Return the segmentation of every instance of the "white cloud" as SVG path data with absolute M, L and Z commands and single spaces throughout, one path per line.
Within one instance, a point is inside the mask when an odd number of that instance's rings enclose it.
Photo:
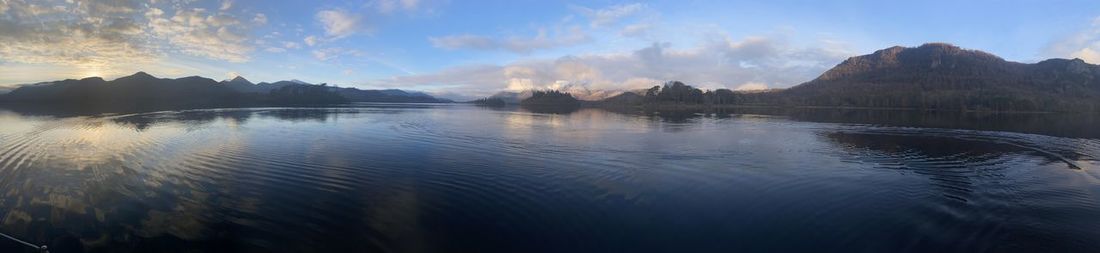
M 620 20 L 630 16 L 646 8 L 646 5 L 639 3 L 634 3 L 632 4 L 616 5 L 601 9 L 594 9 L 574 6 L 573 9 L 585 16 L 590 20 L 590 26 L 595 27 L 603 27 L 616 24 Z
M 363 30 L 362 23 L 362 17 L 353 14 L 341 9 L 334 9 L 328 10 L 319 11 L 316 15 L 317 20 L 322 23 L 326 36 L 337 39 L 347 37 Z
M 279 53 L 286 52 L 286 50 L 285 48 L 277 47 L 269 47 L 265 49 L 265 51 L 273 53 Z
M 736 40 L 728 37 L 721 37 L 705 41 L 694 47 L 677 49 L 666 43 L 658 43 L 632 51 L 615 53 L 568 56 L 551 59 L 534 59 L 520 61 L 505 65 L 479 65 L 455 67 L 435 73 L 394 77 L 389 79 L 373 81 L 372 85 L 398 87 L 434 87 L 477 96 L 485 96 L 500 90 L 541 89 L 578 86 L 594 90 L 625 90 L 645 88 L 671 80 L 678 80 L 705 89 L 727 88 L 756 89 L 774 87 L 788 87 L 810 80 L 852 54 L 840 43 L 830 41 L 807 47 L 798 47 L 787 44 L 784 36 L 750 37 Z
M 1087 62 L 1096 64 L 1100 64 L 1100 53 L 1093 49 L 1095 47 L 1087 47 L 1089 48 L 1084 48 L 1075 52 L 1070 55 L 1072 57 L 1081 59 Z
M 313 46 L 317 44 L 319 42 L 317 38 L 316 37 L 311 35 L 312 36 L 308 36 L 302 40 L 309 46 Z
M 266 15 L 262 13 L 258 13 L 254 16 L 253 21 L 254 23 L 262 25 L 267 24 L 268 20 L 268 19 Z
M 249 54 L 255 49 L 247 43 L 249 31 L 239 20 L 232 16 L 220 13 L 216 14 L 208 14 L 205 9 L 197 8 L 188 10 L 180 10 L 170 17 L 157 13 L 164 12 L 152 11 L 148 12 L 152 32 L 176 46 L 177 50 L 184 53 L 197 56 L 234 62 L 244 62 L 250 59 Z
M 138 63 L 151 61 L 160 55 L 154 48 L 144 42 L 143 28 L 140 21 L 133 16 L 139 6 L 133 3 L 126 2 L 109 4 L 98 1 L 89 1 L 82 4 L 72 4 L 53 6 L 19 0 L 2 0 L 0 5 L 0 41 L 0 61 L 7 62 L 42 64 L 54 64 L 92 68 L 107 68 L 120 62 L 131 63 Z
M 1100 17 L 1097 17 L 1085 28 L 1078 32 L 1064 38 L 1051 42 L 1046 51 L 1047 57 L 1072 58 L 1078 58 L 1090 63 L 1096 64 L 1100 64 Z
M 533 37 L 523 37 L 515 36 L 504 38 L 494 38 L 485 36 L 471 35 L 457 35 L 441 37 L 433 37 L 429 38 L 434 47 L 446 49 L 505 50 L 516 53 L 529 53 L 536 50 L 557 48 L 571 46 L 590 41 L 592 40 L 587 33 L 578 27 L 573 27 L 555 33 L 551 35 L 544 29 L 539 30 L 538 34 Z
M 219 10 L 224 11 L 229 10 L 233 5 L 233 1 L 231 0 L 223 0 L 220 6 Z

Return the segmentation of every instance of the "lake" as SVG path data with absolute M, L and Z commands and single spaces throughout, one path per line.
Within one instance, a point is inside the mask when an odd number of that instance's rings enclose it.
M 87 252 L 185 252 L 189 251 L 282 252 L 1100 252 L 1100 125 L 1096 115 L 934 113 L 899 111 L 737 109 L 699 112 L 656 112 L 586 109 L 551 112 L 519 108 L 486 108 L 460 104 L 361 104 L 330 108 L 256 108 L 195 110 L 87 116 L 0 110 L 0 232 L 42 244 L 77 239 Z M 0 242 L 1 252 L 31 251 L 7 240 Z

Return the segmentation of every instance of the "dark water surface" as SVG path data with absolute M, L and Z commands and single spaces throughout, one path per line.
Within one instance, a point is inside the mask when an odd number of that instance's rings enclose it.
M 597 109 L 551 114 L 511 108 L 493 110 L 465 105 L 361 105 L 341 108 L 272 108 L 199 110 L 101 116 L 50 116 L 0 112 L 0 232 L 43 243 L 76 236 L 87 251 L 100 252 L 627 252 L 1100 252 L 1100 131 L 1094 115 L 959 115 L 880 111 L 807 111 L 768 113 L 749 110 L 696 113 L 614 113 Z M 21 246 L 3 240 L 0 252 L 23 252 Z

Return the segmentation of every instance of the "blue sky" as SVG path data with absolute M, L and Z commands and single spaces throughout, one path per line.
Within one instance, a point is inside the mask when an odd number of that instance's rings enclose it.
M 992 53 L 1013 61 L 1034 62 L 1048 58 L 1080 58 L 1100 64 L 1100 2 L 1090 1 L 618 1 L 458 1 L 436 0 L 296 1 L 223 0 L 219 1 L 162 0 L 150 1 L 108 0 L 0 0 L 0 86 L 100 75 L 110 79 L 140 71 L 163 77 L 203 76 L 221 80 L 238 74 L 256 82 L 294 79 L 362 88 L 397 88 L 427 91 L 447 97 L 462 98 L 482 96 L 509 89 L 584 87 L 592 89 L 636 89 L 668 80 L 680 80 L 705 88 L 784 88 L 809 80 L 845 58 L 896 45 L 915 46 L 928 42 L 945 42 Z

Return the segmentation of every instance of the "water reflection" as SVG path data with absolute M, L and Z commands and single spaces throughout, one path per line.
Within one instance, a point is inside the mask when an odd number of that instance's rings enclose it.
M 140 131 L 158 124 L 178 124 L 196 126 L 207 124 L 217 121 L 225 121 L 235 125 L 245 125 L 251 117 L 270 118 L 293 122 L 313 121 L 323 123 L 329 120 L 337 120 L 341 115 L 358 113 L 359 110 L 348 108 L 256 108 L 254 109 L 223 109 L 201 110 L 172 111 L 149 113 L 143 113 L 115 116 L 110 117 L 113 122 L 131 127 Z
M 855 162 L 868 163 L 877 168 L 895 170 L 927 176 L 935 187 L 939 188 L 943 196 L 950 199 L 966 202 L 973 191 L 974 179 L 978 177 L 1003 177 L 1002 171 L 1013 164 L 1006 156 L 1027 152 L 1028 150 L 1020 147 L 1004 144 L 936 136 L 913 136 L 899 135 L 837 132 L 824 135 L 828 140 L 836 143 L 853 155 L 847 157 Z M 1048 160 L 1049 163 L 1062 161 Z
M 627 107 L 608 107 L 601 110 L 630 115 L 647 116 L 674 123 L 689 123 L 698 118 L 726 118 L 746 115 L 765 116 L 776 116 L 798 121 L 810 122 L 881 125 L 888 126 L 1003 131 L 1081 138 L 1100 138 L 1100 128 L 1092 127 L 1100 124 L 1100 115 L 1083 113 L 1000 113 L 896 110 L 807 108 L 722 108 L 700 109 L 662 109 Z M 566 114 L 575 112 L 580 109 L 563 108 L 551 113 Z
M 838 251 L 852 249 L 898 252 L 958 251 L 1084 251 L 1095 248 L 1099 185 L 1095 176 L 1100 144 L 1094 139 L 1057 137 L 1092 133 L 1066 125 L 1036 130 L 1029 119 L 1021 127 L 999 126 L 1010 132 L 1063 133 L 1049 135 L 898 126 L 929 124 L 973 124 L 977 130 L 985 123 L 942 123 L 951 121 L 869 113 L 767 113 L 751 111 L 639 112 L 585 108 L 561 112 L 543 112 L 520 108 L 488 109 L 463 105 L 409 105 L 384 104 L 329 108 L 267 108 L 192 110 L 89 116 L 35 116 L 0 111 L 0 205 L 1 231 L 42 242 L 73 235 L 91 251 L 249 251 L 253 252 L 364 251 L 430 252 L 447 251 L 643 251 L 657 249 L 697 251 Z M 0 252 L 18 252 L 19 246 L 0 243 Z M 972 238 L 963 246 L 957 238 Z

